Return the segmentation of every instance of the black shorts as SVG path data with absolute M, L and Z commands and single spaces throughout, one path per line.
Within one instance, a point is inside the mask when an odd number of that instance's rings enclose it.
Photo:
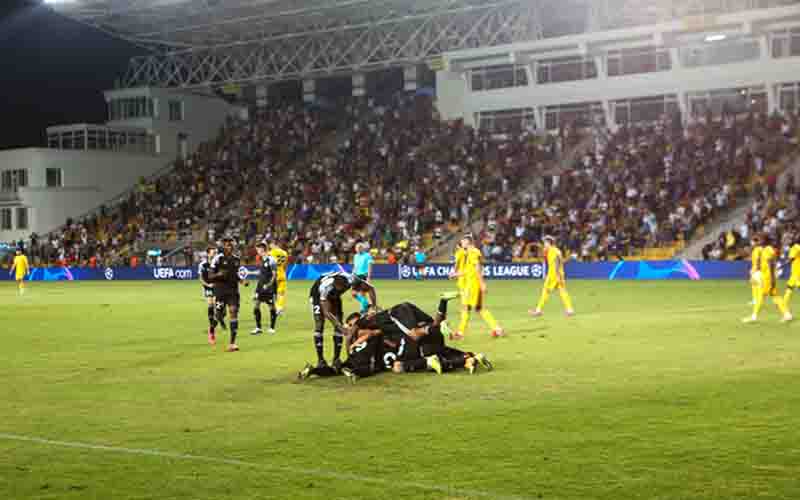
M 228 306 L 235 307 L 239 307 L 240 303 L 240 295 L 238 290 L 226 290 L 216 290 L 215 296 L 217 304 L 222 304 Z
M 270 305 L 274 304 L 275 298 L 274 290 L 268 290 L 264 291 L 257 291 L 255 295 L 255 299 L 262 303 L 265 303 Z
M 368 274 L 356 274 L 355 276 L 361 280 L 363 281 L 367 281 Z
M 321 301 L 319 297 L 311 296 L 310 299 L 313 317 L 316 324 L 324 323 L 327 318 L 324 316 L 321 305 Z M 331 311 L 341 322 L 343 317 L 343 311 L 341 297 L 331 297 L 327 299 Z
M 203 297 L 206 298 L 212 298 L 215 296 L 214 291 L 214 289 L 210 287 L 203 287 Z

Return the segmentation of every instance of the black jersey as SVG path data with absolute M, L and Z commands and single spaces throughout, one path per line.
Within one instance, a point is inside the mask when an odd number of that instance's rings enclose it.
M 210 285 L 212 285 L 212 281 L 210 278 L 210 264 L 207 260 L 203 260 L 198 267 L 198 275 L 201 281 Z M 204 290 L 212 290 L 214 286 L 209 286 L 203 285 Z
M 321 276 L 315 281 L 310 291 L 310 296 L 314 302 L 332 300 L 339 300 L 346 291 L 352 288 L 359 288 L 368 283 L 352 274 L 344 272 L 332 272 Z M 344 285 L 341 289 L 336 288 L 336 284 Z
M 413 329 L 417 327 L 427 326 L 433 323 L 434 319 L 415 305 L 409 302 L 405 302 L 394 306 L 388 310 L 384 310 L 373 315 L 362 318 L 358 323 L 358 327 L 362 329 L 376 329 L 381 331 L 386 338 L 392 341 L 398 341 L 403 338 Z
M 277 273 L 277 261 L 271 256 L 267 255 L 264 259 L 259 269 L 259 274 L 258 283 L 256 289 L 257 293 L 271 292 L 275 285 L 274 279 Z M 268 286 L 271 282 L 272 284 L 268 289 Z
M 238 291 L 238 287 L 240 279 L 239 272 L 241 265 L 241 261 L 239 256 L 234 254 L 227 256 L 223 252 L 214 257 L 210 265 L 210 272 L 217 274 L 214 280 L 216 292 L 227 292 Z

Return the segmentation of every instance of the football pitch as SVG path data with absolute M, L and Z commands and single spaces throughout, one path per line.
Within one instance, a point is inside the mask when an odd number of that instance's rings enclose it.
M 539 320 L 527 317 L 542 282 L 489 282 L 488 305 L 509 335 L 495 340 L 476 316 L 459 348 L 487 353 L 496 366 L 493 372 L 436 374 L 382 374 L 350 385 L 342 378 L 295 380 L 305 361 L 315 361 L 307 282 L 290 282 L 287 309 L 275 336 L 252 337 L 251 289 L 244 289 L 239 353 L 223 353 L 225 341 L 212 348 L 205 339 L 206 311 L 197 282 L 32 283 L 26 296 L 18 297 L 12 282 L 0 286 L 0 320 L 5 344 L 0 352 L 0 499 L 353 499 L 616 499 L 800 499 L 800 322 L 780 325 L 773 305 L 765 305 L 760 324 L 742 326 L 740 319 L 749 314 L 749 285 L 744 282 L 569 282 L 578 317 L 564 318 L 556 293 Z M 437 296 L 450 282 L 377 282 L 379 301 L 385 307 L 408 299 L 433 312 Z M 345 309 L 354 311 L 357 302 L 344 295 Z M 451 303 L 451 323 L 458 321 L 458 307 Z M 332 343 L 327 325 L 326 354 L 330 359 Z

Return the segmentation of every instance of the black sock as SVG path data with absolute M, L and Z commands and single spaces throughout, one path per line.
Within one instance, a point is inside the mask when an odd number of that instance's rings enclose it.
M 446 317 L 447 311 L 447 305 L 448 301 L 444 300 L 440 300 L 438 310 L 439 313 L 443 318 Z
M 325 361 L 324 356 L 324 346 L 323 337 L 321 333 L 315 333 L 313 339 L 314 337 L 314 344 L 318 359 L 318 361 L 323 362 Z
M 238 319 L 231 319 L 230 322 L 230 338 L 231 338 L 230 342 L 231 344 L 235 344 L 236 342 L 236 338 L 238 330 Z
M 419 358 L 403 362 L 403 367 L 406 372 L 412 372 L 423 371 L 427 370 L 427 362 L 425 358 Z
M 340 333 L 335 333 L 333 339 L 334 337 L 334 360 L 339 360 L 340 358 L 343 342 L 343 337 Z
M 257 328 L 261 330 L 261 313 L 260 308 L 256 307 L 255 307 L 253 311 Z
M 466 360 L 463 356 L 455 358 L 447 358 L 440 356 L 441 366 L 442 364 L 443 371 L 451 371 L 457 369 L 463 368 L 465 366 Z
M 275 329 L 276 323 L 278 316 L 277 310 L 273 308 L 274 309 L 270 309 L 270 327 L 273 331 Z
M 212 305 L 208 305 L 207 310 L 209 325 L 212 330 L 216 327 L 217 322 L 215 318 L 215 307 Z

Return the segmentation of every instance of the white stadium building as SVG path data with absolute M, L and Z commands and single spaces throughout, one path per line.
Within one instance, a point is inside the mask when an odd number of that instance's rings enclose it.
M 190 154 L 201 143 L 213 138 L 229 114 L 243 112 L 215 94 L 218 89 L 252 97 L 252 105 L 264 105 L 274 83 L 298 81 L 306 101 L 314 101 L 318 81 L 333 77 L 350 76 L 353 96 L 364 95 L 372 73 L 389 67 L 403 69 L 406 90 L 416 90 L 422 67 L 435 71 L 436 101 L 440 117 L 490 129 L 513 122 L 541 130 L 555 130 L 566 121 L 614 127 L 623 122 L 652 121 L 665 113 L 680 111 L 684 119 L 708 109 L 755 107 L 761 111 L 794 110 L 800 105 L 800 1 L 784 0 L 345 0 L 294 2 L 283 0 L 50 0 L 51 7 L 59 13 L 148 49 L 149 55 L 132 59 L 119 89 L 107 91 L 108 123 L 70 125 L 48 128 L 46 147 L 0 152 L 0 242 L 53 231 L 68 217 L 79 217 L 127 191 L 140 179 L 167 169 L 174 158 Z

